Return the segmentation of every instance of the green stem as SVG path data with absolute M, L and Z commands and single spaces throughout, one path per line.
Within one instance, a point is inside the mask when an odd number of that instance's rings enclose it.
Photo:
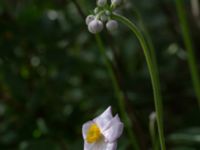
M 146 60 L 150 75 L 151 79 L 152 87 L 153 87 L 154 99 L 156 114 L 157 118 L 157 122 L 159 137 L 161 150 L 165 150 L 166 149 L 165 146 L 164 134 L 163 123 L 162 116 L 163 118 L 163 110 L 160 87 L 160 83 L 158 79 L 157 68 L 152 60 L 151 54 L 150 54 L 148 50 L 148 46 L 142 34 L 136 26 L 129 20 L 125 17 L 120 15 L 114 14 L 113 13 L 112 18 L 121 22 L 130 28 L 133 33 L 135 34 L 139 41 L 142 47 Z
M 149 48 L 150 50 L 151 55 L 152 59 L 153 62 L 154 60 L 154 65 L 158 66 L 157 65 L 157 62 L 156 55 L 155 51 L 156 53 L 155 49 L 152 39 L 146 26 L 145 25 L 145 24 L 141 15 L 139 12 L 140 11 L 136 8 L 138 7 L 134 7 L 134 12 L 136 15 L 137 19 L 139 23 L 139 25 L 141 28 L 141 29 L 143 32 Z
M 156 68 L 155 70 L 157 71 L 158 78 L 159 80 L 159 75 L 157 63 L 156 52 L 152 39 L 146 26 L 145 25 L 144 21 L 143 21 L 142 17 L 136 7 L 135 6 L 134 10 L 137 16 L 139 23 L 140 26 L 143 32 L 148 45 L 148 49 L 149 48 L 153 63 Z M 152 142 L 152 145 L 154 150 L 158 150 L 159 148 L 158 142 L 160 142 L 157 139 L 157 134 L 156 136 L 157 131 L 156 124 L 155 126 L 156 120 L 154 119 L 155 120 L 150 119 L 149 126 L 150 133 Z
M 149 48 L 152 59 L 153 62 L 155 67 L 157 68 L 155 69 L 157 73 L 157 75 L 159 75 L 157 61 L 156 55 L 156 51 L 151 37 L 149 33 L 147 28 L 146 27 L 141 15 L 140 14 L 136 7 L 134 9 L 139 21 L 141 28 L 143 31 L 145 38 L 147 42 L 148 48 Z M 159 79 L 159 76 L 156 77 Z M 160 86 L 159 84 L 158 86 Z
M 189 29 L 189 26 L 187 22 L 188 22 L 186 18 L 186 14 L 184 6 L 184 1 L 182 0 L 178 0 L 174 1 L 176 2 L 177 11 L 180 23 L 181 28 L 182 30 L 183 38 L 187 51 L 188 57 L 188 61 L 191 75 L 193 84 L 195 90 L 196 96 L 198 100 L 199 108 L 200 106 L 200 78 L 198 73 L 198 69 L 195 57 L 195 55 L 192 40 Z
M 106 52 L 101 39 L 97 33 L 96 36 L 96 40 L 100 51 L 102 56 L 103 56 L 108 72 L 111 78 L 115 93 L 118 100 L 119 110 L 120 108 L 120 113 L 125 124 L 126 129 L 129 137 L 131 141 L 131 144 L 134 150 L 139 150 L 139 147 L 135 136 L 132 130 L 132 127 L 131 122 L 126 112 L 125 103 L 125 101 L 123 93 L 121 90 L 116 77 L 114 71 L 106 54 Z

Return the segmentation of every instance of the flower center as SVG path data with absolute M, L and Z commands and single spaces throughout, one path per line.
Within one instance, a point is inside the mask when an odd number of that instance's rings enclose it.
M 89 143 L 93 143 L 97 141 L 101 138 L 101 133 L 99 128 L 95 123 L 93 124 L 89 127 L 89 128 L 87 132 L 86 139 L 87 142 Z

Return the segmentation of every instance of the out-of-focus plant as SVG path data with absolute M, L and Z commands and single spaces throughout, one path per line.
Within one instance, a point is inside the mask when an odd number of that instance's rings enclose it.
M 96 40 L 88 31 L 84 21 L 85 17 L 93 7 L 96 2 L 84 0 L 28 0 L 15 1 L 9 0 L 1 0 L 0 5 L 0 150 L 75 150 L 83 148 L 83 140 L 81 136 L 81 127 L 85 121 L 97 116 L 110 104 L 114 112 L 118 112 L 122 120 L 121 112 L 114 93 L 112 82 L 105 64 L 104 58 L 98 50 Z M 146 38 L 143 28 L 135 12 L 135 7 L 140 12 L 145 26 L 148 30 L 155 47 L 159 69 L 162 90 L 165 107 L 164 111 L 165 137 L 168 150 L 200 150 L 199 138 L 200 132 L 199 126 L 200 122 L 198 106 L 195 101 L 195 97 L 189 77 L 190 73 L 187 68 L 187 52 L 183 47 L 183 42 L 179 27 L 180 23 L 176 17 L 174 1 L 166 0 L 148 0 L 124 0 L 122 5 L 118 6 L 117 12 L 127 17 L 137 24 Z M 149 120 L 148 116 L 154 109 L 152 90 L 148 69 L 144 60 L 142 48 L 127 27 L 118 22 L 113 26 L 115 30 L 102 30 L 100 38 L 109 62 L 117 77 L 121 95 L 126 99 L 126 108 L 135 136 L 135 141 L 142 150 L 152 148 L 151 137 L 148 131 Z M 197 17 L 192 14 L 189 0 L 184 0 L 185 10 L 190 27 L 193 45 L 196 50 L 200 48 L 200 29 L 197 23 Z M 126 131 L 118 140 L 118 150 L 131 150 L 131 145 L 128 134 Z M 197 50 L 195 54 L 198 69 L 200 54 Z M 108 29 L 113 23 L 106 25 L 104 22 L 104 29 Z M 157 147 L 159 147 L 158 135 L 156 130 Z
M 177 11 L 180 23 L 180 25 L 182 32 L 183 38 L 187 51 L 187 56 L 190 71 L 191 75 L 192 81 L 194 88 L 198 103 L 200 109 L 200 76 L 198 70 L 197 62 L 195 56 L 195 52 L 193 44 L 191 34 L 190 36 L 190 31 L 187 19 L 186 20 L 186 15 L 185 11 L 184 2 L 183 0 L 177 0 L 175 1 L 176 3 Z

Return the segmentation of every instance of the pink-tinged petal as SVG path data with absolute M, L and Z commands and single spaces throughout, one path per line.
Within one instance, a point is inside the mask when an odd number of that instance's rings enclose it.
M 107 150 L 107 147 L 108 143 L 104 141 L 103 137 L 101 140 L 91 144 L 86 142 L 85 140 L 84 145 L 84 150 Z
M 111 109 L 110 105 L 103 113 L 93 120 L 99 127 L 102 133 L 103 129 L 104 131 L 105 129 L 112 119 L 113 118 L 111 110 Z
M 92 149 L 94 146 L 94 144 L 90 144 L 85 141 L 84 144 L 84 150 L 92 150 Z
M 117 113 L 114 118 L 113 117 L 114 121 L 118 122 L 122 122 L 121 121 Z
M 116 150 L 117 148 L 117 141 L 110 143 L 107 144 L 106 150 Z
M 92 124 L 94 123 L 91 121 L 87 121 L 89 122 L 84 123 L 82 127 L 82 134 L 84 139 L 86 139 L 86 136 L 88 129 L 91 125 Z
M 107 130 L 103 130 L 102 133 L 104 135 L 106 142 L 113 142 L 117 140 L 121 135 L 123 131 L 124 126 L 122 122 L 120 120 L 117 114 L 110 122 L 107 128 L 105 129 Z
M 118 114 L 114 116 L 116 117 L 114 117 L 110 120 L 109 121 L 106 126 L 105 125 L 104 131 L 111 127 L 113 126 L 111 125 L 118 123 L 122 123 L 123 124 L 120 119 L 118 115 Z

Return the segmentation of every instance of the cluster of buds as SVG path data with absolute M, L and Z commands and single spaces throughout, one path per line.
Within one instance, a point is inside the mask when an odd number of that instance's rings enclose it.
M 97 0 L 97 6 L 94 10 L 92 15 L 91 13 L 86 19 L 86 23 L 90 32 L 94 34 L 98 33 L 102 31 L 104 27 L 104 22 L 106 25 L 107 30 L 111 32 L 117 29 L 118 28 L 118 24 L 116 20 L 111 19 L 111 15 L 113 11 L 121 2 L 121 0 L 111 0 L 111 2 L 112 3 L 108 4 L 107 0 Z

